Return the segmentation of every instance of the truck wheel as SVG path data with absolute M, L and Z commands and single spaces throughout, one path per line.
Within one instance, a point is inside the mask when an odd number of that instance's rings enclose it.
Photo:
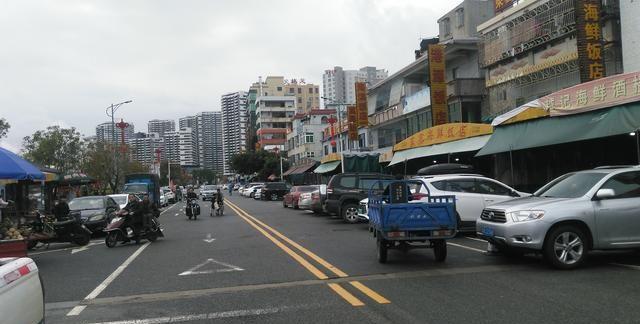
M 443 240 L 435 240 L 433 241 L 434 247 L 433 247 L 435 259 L 438 262 L 442 262 L 446 259 L 447 255 L 447 246 L 445 241 Z
M 352 224 L 358 223 L 359 219 L 358 214 L 358 206 L 354 204 L 350 203 L 348 203 L 343 206 L 341 210 L 342 212 L 342 216 L 345 222 Z
M 387 254 L 388 250 L 387 245 L 387 241 L 384 239 L 379 235 L 377 240 L 377 254 L 378 262 L 383 264 L 387 262 Z
M 545 258 L 556 268 L 565 270 L 572 269 L 579 267 L 585 262 L 588 252 L 588 243 L 587 238 L 582 229 L 573 225 L 562 225 L 552 230 L 547 236 L 545 240 L 543 251 Z
M 112 231 L 108 233 L 105 239 L 105 243 L 108 248 L 112 248 L 116 246 L 118 241 L 120 240 L 120 233 L 116 231 Z

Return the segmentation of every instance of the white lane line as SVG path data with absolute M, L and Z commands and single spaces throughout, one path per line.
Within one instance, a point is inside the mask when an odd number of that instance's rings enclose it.
M 93 242 L 79 248 L 76 248 L 71 250 L 71 254 L 73 254 L 84 251 L 88 250 L 89 247 L 95 245 L 102 244 L 102 242 Z
M 192 275 L 203 274 L 208 274 L 216 272 L 216 273 L 221 272 L 243 271 L 245 270 L 241 268 L 224 262 L 219 261 L 209 258 L 204 262 L 193 267 L 188 270 L 183 272 L 178 275 L 181 276 Z M 222 269 L 218 269 L 195 271 L 204 267 L 209 264 L 215 264 L 225 267 Z
M 449 245 L 466 249 L 477 252 L 483 253 L 487 252 L 486 251 L 470 247 L 454 243 L 447 242 L 447 245 Z
M 464 238 L 468 238 L 467 239 L 476 241 L 486 243 L 488 242 L 485 240 L 473 237 L 464 236 L 466 237 Z
M 634 265 L 625 264 L 615 263 L 610 263 L 611 265 L 620 266 L 618 267 L 623 267 L 635 270 L 640 270 L 640 266 Z
M 111 274 L 99 285 L 88 295 L 84 299 L 84 301 L 95 299 L 99 294 L 107 288 L 109 284 L 113 282 L 129 265 L 138 257 L 147 246 L 149 246 L 150 242 L 147 242 L 139 248 L 130 256 L 125 261 L 122 265 L 121 265 Z M 78 305 L 71 310 L 66 316 L 76 316 L 80 314 L 86 307 L 86 305 Z
M 232 318 L 239 317 L 254 316 L 270 314 L 274 314 L 286 310 L 286 306 L 282 308 L 270 308 L 247 310 L 237 310 L 202 314 L 182 315 L 166 317 L 162 317 L 142 319 L 128 320 L 107 322 L 93 323 L 94 324 L 161 324 L 185 322 L 191 321 L 206 320 Z

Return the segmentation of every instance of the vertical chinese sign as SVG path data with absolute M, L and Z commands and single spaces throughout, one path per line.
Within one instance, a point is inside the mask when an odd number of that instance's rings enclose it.
M 367 94 L 367 87 L 365 82 L 356 82 L 355 85 L 356 109 L 357 109 L 357 127 L 368 127 L 369 125 L 368 117 Z
M 602 48 L 602 35 L 600 23 L 600 0 L 575 0 L 575 6 L 576 20 L 578 55 L 581 82 L 586 82 L 598 79 L 605 76 L 605 72 Z
M 357 106 L 348 106 L 347 109 L 348 134 L 349 140 L 350 140 L 354 141 L 358 139 L 358 113 L 356 107 Z
M 433 125 L 434 126 L 448 123 L 447 89 L 447 85 L 445 75 L 445 60 L 444 45 L 436 44 L 431 44 L 428 48 L 428 53 L 431 93 L 431 105 Z

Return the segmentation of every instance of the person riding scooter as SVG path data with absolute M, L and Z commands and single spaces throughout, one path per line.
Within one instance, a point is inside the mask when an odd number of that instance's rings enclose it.
M 224 198 L 220 188 L 218 188 L 212 200 L 211 208 L 212 214 L 215 210 L 216 215 L 221 215 L 221 212 L 224 201 Z
M 125 228 L 131 228 L 133 232 L 136 243 L 139 243 L 140 237 L 139 239 L 140 226 L 142 222 L 142 205 L 134 194 L 129 194 L 128 201 L 127 205 L 121 210 L 128 213 L 128 215 L 126 218 Z M 126 239 L 124 243 L 126 243 L 130 240 Z
M 148 230 L 151 225 L 152 217 L 157 217 L 155 216 L 159 214 L 156 205 L 152 203 L 151 202 L 149 198 L 148 194 L 145 194 L 143 198 L 141 210 L 142 220 L 142 225 L 145 230 Z

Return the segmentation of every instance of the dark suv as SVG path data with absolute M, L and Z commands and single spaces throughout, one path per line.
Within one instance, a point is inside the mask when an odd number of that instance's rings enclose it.
M 283 182 L 268 182 L 264 184 L 261 190 L 260 199 L 263 200 L 277 200 L 281 199 L 289 192 L 290 188 Z
M 343 173 L 332 176 L 327 186 L 327 198 L 325 202 L 324 208 L 328 213 L 340 215 L 347 223 L 356 223 L 359 221 L 358 216 L 358 209 L 360 200 L 368 197 L 369 191 L 374 184 L 379 180 L 393 180 L 394 176 L 375 173 Z

